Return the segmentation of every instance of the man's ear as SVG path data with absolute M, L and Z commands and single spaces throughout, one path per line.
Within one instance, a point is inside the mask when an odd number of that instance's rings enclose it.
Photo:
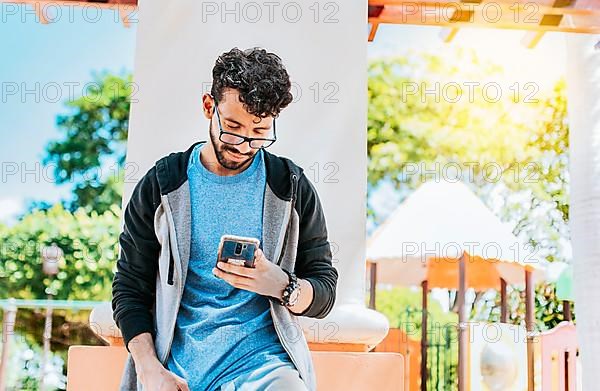
M 206 119 L 211 119 L 213 114 L 214 108 L 214 102 L 210 94 L 206 93 L 202 95 L 202 103 L 201 101 L 202 109 L 203 113 Z

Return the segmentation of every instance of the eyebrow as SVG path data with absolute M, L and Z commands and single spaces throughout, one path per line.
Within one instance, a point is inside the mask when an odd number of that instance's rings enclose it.
M 240 126 L 243 126 L 243 124 L 233 119 L 227 117 L 223 115 L 222 117 L 226 120 L 230 122 L 232 122 Z M 253 128 L 255 130 L 268 130 L 272 128 L 273 127 L 268 127 L 261 126 Z

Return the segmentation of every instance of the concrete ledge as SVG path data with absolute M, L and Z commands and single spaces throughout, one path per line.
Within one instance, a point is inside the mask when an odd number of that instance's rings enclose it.
M 311 351 L 317 375 L 318 390 L 335 391 L 371 390 L 386 391 L 403 391 L 404 377 L 404 360 L 402 355 L 397 353 L 328 352 L 322 351 Z M 127 355 L 126 349 L 121 346 L 71 346 L 68 351 L 67 384 L 67 391 L 106 391 L 117 390 Z
M 116 346 L 71 346 L 68 351 L 67 370 L 67 391 L 103 391 L 118 390 L 120 380 L 128 353 L 124 347 Z
M 317 382 L 318 390 L 333 391 L 362 391 L 366 390 L 389 391 L 397 391 L 404 390 L 404 360 L 402 355 L 397 353 L 375 353 L 311 351 L 312 356 L 317 376 Z
M 367 351 L 379 344 L 387 335 L 389 328 L 389 322 L 383 314 L 367 308 L 361 304 L 341 304 L 335 306 L 328 316 L 322 319 L 298 317 L 308 343 L 316 346 L 320 346 L 319 350 L 324 350 L 326 345 L 336 345 L 344 348 L 338 350 L 353 351 Z M 114 321 L 110 302 L 103 302 L 93 309 L 89 318 L 89 324 L 94 333 L 111 345 L 122 344 L 122 335 Z

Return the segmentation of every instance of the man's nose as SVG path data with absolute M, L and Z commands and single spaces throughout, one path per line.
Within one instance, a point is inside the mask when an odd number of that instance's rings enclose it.
M 236 147 L 241 154 L 248 154 L 250 151 L 251 153 L 251 147 L 249 146 L 249 142 L 244 142 Z

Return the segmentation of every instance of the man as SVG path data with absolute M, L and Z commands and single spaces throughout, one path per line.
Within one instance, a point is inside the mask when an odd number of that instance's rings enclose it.
M 265 149 L 277 140 L 275 118 L 292 100 L 289 77 L 278 56 L 259 48 L 242 51 L 236 48 L 218 57 L 213 70 L 211 93 L 202 96 L 203 113 L 209 121 L 209 140 L 195 143 L 183 152 L 172 153 L 158 160 L 135 187 L 124 213 L 124 229 L 120 236 L 120 255 L 113 283 L 113 316 L 122 333 L 129 354 L 121 384 L 121 390 L 304 390 L 315 390 L 316 382 L 311 357 L 297 316 L 323 318 L 329 313 L 335 301 L 338 273 L 331 263 L 332 258 L 324 214 L 317 192 L 300 167 L 287 158 L 276 156 Z M 258 238 L 261 244 L 254 254 L 255 268 L 224 263 L 215 265 L 219 239 L 224 234 Z

